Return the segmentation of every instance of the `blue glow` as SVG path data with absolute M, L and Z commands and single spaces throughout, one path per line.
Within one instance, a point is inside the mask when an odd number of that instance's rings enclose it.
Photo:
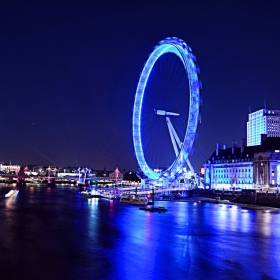
M 218 189 L 231 189 L 232 187 L 239 188 L 251 188 L 253 183 L 253 162 L 247 163 L 243 163 L 239 162 L 238 166 L 219 164 L 215 165 L 210 175 L 210 183 L 209 180 L 209 176 L 204 178 L 206 183 L 209 182 L 213 188 Z M 207 170 L 209 170 L 209 166 L 206 169 L 206 176 L 207 174 Z
M 277 185 L 280 185 L 280 163 L 278 163 L 277 168 Z
M 144 66 L 138 84 L 135 96 L 133 112 L 133 140 L 135 153 L 138 164 L 141 169 L 148 178 L 156 180 L 164 176 L 168 175 L 169 180 L 173 180 L 180 175 L 180 172 L 184 166 L 188 166 L 187 161 L 192 148 L 196 133 L 199 118 L 200 96 L 199 92 L 200 84 L 197 74 L 198 74 L 197 68 L 194 62 L 196 58 L 191 52 L 190 47 L 186 45 L 184 41 L 175 37 L 169 37 L 164 40 L 160 41 L 157 47 L 155 47 Z M 159 57 L 166 53 L 173 53 L 179 57 L 183 64 L 189 79 L 190 100 L 188 121 L 187 126 L 186 134 L 183 141 L 182 148 L 178 156 L 168 169 L 161 173 L 153 171 L 147 163 L 143 152 L 141 134 L 141 123 L 142 103 L 147 82 L 154 65 Z

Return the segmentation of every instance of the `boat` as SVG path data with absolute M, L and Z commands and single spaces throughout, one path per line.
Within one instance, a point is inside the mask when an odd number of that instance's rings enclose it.
M 89 198 L 93 197 L 92 196 L 92 195 L 89 191 L 85 190 L 87 191 L 81 191 L 81 196 Z
M 14 195 L 15 190 L 11 190 L 4 196 L 6 197 L 10 197 L 13 193 Z
M 111 200 L 115 199 L 116 197 L 112 194 L 109 192 L 101 192 L 100 195 L 101 198 L 105 198 Z
M 161 206 L 157 207 L 149 207 L 145 206 L 147 207 L 140 207 L 139 210 L 147 211 L 152 212 L 158 212 L 160 213 L 169 211 L 167 209 L 167 208 Z
M 146 195 L 129 194 L 122 193 L 120 199 L 121 202 L 129 204 L 138 205 L 147 205 L 148 201 L 148 199 Z
M 16 196 L 17 195 L 19 191 L 17 190 L 11 190 L 4 196 L 7 197 Z

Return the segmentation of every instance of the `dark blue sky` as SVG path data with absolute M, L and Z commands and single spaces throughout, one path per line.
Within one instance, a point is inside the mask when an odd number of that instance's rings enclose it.
M 252 111 L 263 108 L 265 99 L 269 109 L 280 109 L 280 102 L 278 84 L 280 73 L 280 24 L 279 11 L 280 5 L 278 1 L 231 1 L 186 1 L 97 1 L 11 1 L 0 1 L 0 86 L 1 98 L 0 121 L 0 161 L 18 164 L 67 165 L 84 166 L 100 169 L 106 168 L 137 169 L 137 163 L 134 156 L 131 124 L 134 96 L 139 76 L 147 56 L 159 41 L 169 36 L 176 36 L 187 42 L 192 48 L 201 71 L 203 104 L 202 111 L 202 121 L 192 160 L 194 166 L 197 170 L 212 153 L 217 142 L 230 145 L 232 140 L 240 142 L 242 138 L 246 138 L 246 121 L 250 106 Z

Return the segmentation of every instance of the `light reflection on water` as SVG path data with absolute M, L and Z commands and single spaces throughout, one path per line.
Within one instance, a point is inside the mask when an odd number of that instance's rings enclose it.
M 180 202 L 158 202 L 157 204 L 169 208 L 167 213 L 152 213 L 139 210 L 137 206 L 123 204 L 118 201 L 94 198 L 88 200 L 77 193 L 71 193 L 68 186 L 58 186 L 54 189 L 41 186 L 26 187 L 20 191 L 17 197 L 5 199 L 4 195 L 12 188 L 7 186 L 0 186 L 0 262 L 6 270 L 0 270 L 0 279 L 17 279 L 27 274 L 27 279 L 169 279 L 277 279 L 280 271 L 280 214 L 258 210 L 246 209 L 236 206 L 206 203 Z

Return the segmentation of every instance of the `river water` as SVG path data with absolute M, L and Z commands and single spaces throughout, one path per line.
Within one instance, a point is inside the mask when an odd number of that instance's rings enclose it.
M 280 279 L 280 212 L 245 209 L 240 207 L 202 202 L 155 202 L 159 206 L 168 207 L 167 213 L 152 213 L 139 210 L 137 206 L 123 204 L 118 201 L 94 198 L 88 199 L 70 191 L 70 186 L 60 185 L 53 188 L 42 186 L 28 186 L 21 189 L 16 197 L 5 198 L 5 194 L 14 187 L 1 185 L 0 190 L 0 279 L 31 279 L 125 279 L 154 279 L 158 280 L 165 279 Z

